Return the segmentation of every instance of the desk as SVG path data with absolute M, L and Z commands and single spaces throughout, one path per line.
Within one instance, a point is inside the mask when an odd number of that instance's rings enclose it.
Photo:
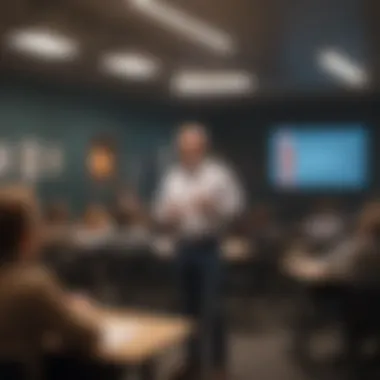
M 295 359 L 303 365 L 308 365 L 313 364 L 316 359 L 313 353 L 312 342 L 316 332 L 318 332 L 321 326 L 328 326 L 342 321 L 342 303 L 346 296 L 345 283 L 342 278 L 338 278 L 331 275 L 323 260 L 320 260 L 309 255 L 301 250 L 294 250 L 287 255 L 282 267 L 283 271 L 294 280 L 298 285 L 297 291 L 299 298 L 296 318 L 292 335 L 292 347 Z
M 222 256 L 225 261 L 232 264 L 235 263 L 247 262 L 252 258 L 253 254 L 253 250 L 251 246 L 248 242 L 243 239 L 228 239 L 223 242 L 221 248 Z M 152 249 L 155 255 L 160 258 L 164 260 L 169 260 L 173 259 L 175 252 L 174 241 L 168 238 L 160 238 L 155 241 L 152 245 Z
M 303 253 L 299 251 L 294 251 L 287 255 L 283 263 L 282 268 L 284 272 L 292 278 L 300 282 L 308 284 L 322 284 L 334 280 L 328 273 L 325 269 L 324 265 L 318 260 Z
M 59 247 L 46 251 L 45 259 L 47 264 L 56 272 L 63 282 L 72 288 L 94 294 L 98 298 L 107 300 L 107 303 L 111 299 L 124 304 L 130 299 L 130 292 L 131 286 L 137 286 L 139 290 L 149 285 L 162 289 L 162 287 L 173 289 L 175 254 L 173 241 L 165 237 L 160 237 L 150 242 L 147 246 L 131 247 L 128 243 L 124 246 L 111 244 L 94 248 L 84 246 L 70 249 L 59 249 Z M 256 268 L 259 256 L 256 247 L 242 239 L 226 239 L 222 245 L 221 258 L 228 269 L 227 274 L 229 287 L 238 284 L 239 294 L 242 288 L 254 286 Z M 112 292 L 112 298 L 108 294 Z
M 113 324 L 120 327 L 124 326 L 130 329 L 131 333 L 126 338 L 124 342 L 120 340 L 112 344 L 106 343 L 106 339 L 103 340 L 98 352 L 99 358 L 115 363 L 119 363 L 140 364 L 149 359 L 153 358 L 164 351 L 172 347 L 185 341 L 190 335 L 192 331 L 191 323 L 180 317 L 173 317 L 156 314 L 150 314 L 136 311 L 116 310 L 113 311 L 104 309 L 99 311 L 97 318 L 101 329 L 107 325 L 107 328 Z
M 141 378 L 146 379 L 150 379 L 154 378 L 156 369 L 154 367 L 155 360 L 166 351 L 184 343 L 190 336 L 193 329 L 191 323 L 183 318 L 142 312 L 133 310 L 113 310 L 99 307 L 95 307 L 91 312 L 91 318 L 95 321 L 103 335 L 97 353 L 97 359 L 116 365 L 125 365 L 138 370 Z
M 222 246 L 222 250 L 223 256 L 226 261 L 230 263 L 237 263 L 246 262 L 250 260 L 253 255 L 254 251 L 252 245 L 244 239 L 227 239 Z

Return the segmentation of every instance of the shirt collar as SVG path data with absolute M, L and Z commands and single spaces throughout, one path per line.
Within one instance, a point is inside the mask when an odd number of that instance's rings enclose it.
M 196 167 L 193 171 L 187 169 L 187 168 L 180 164 L 178 166 L 179 171 L 184 174 L 188 176 L 195 176 L 199 175 L 202 171 L 210 165 L 212 161 L 209 157 L 207 157 L 203 159 L 203 161 L 198 165 L 197 169 Z

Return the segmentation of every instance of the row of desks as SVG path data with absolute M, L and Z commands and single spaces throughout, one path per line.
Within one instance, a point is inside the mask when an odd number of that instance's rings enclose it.
M 153 359 L 159 354 L 172 347 L 185 341 L 192 331 L 191 323 L 185 319 L 177 316 L 162 315 L 134 310 L 124 310 L 108 308 L 103 306 L 98 306 L 93 308 L 91 313 L 96 312 L 91 317 L 96 320 L 101 335 L 100 344 L 98 348 L 98 358 L 111 363 L 137 365 L 142 364 L 147 360 Z
M 174 241 L 168 238 L 162 237 L 151 239 L 140 239 L 142 240 L 131 239 L 127 236 L 122 239 L 115 240 L 109 239 L 105 240 L 97 239 L 92 239 L 88 236 L 87 239 L 79 240 L 69 244 L 67 242 L 60 242 L 54 246 L 62 246 L 67 250 L 72 250 L 79 254 L 86 254 L 90 255 L 94 253 L 105 252 L 110 252 L 124 256 L 140 254 L 142 252 L 150 254 L 155 257 L 165 260 L 170 260 L 174 257 L 175 253 Z M 222 254 L 224 259 L 229 262 L 243 262 L 254 258 L 255 251 L 253 245 L 246 240 L 242 239 L 231 238 L 225 240 L 221 247 Z
M 92 309 L 91 319 L 95 320 L 102 337 L 97 353 L 98 359 L 107 362 L 139 369 L 148 364 L 153 365 L 156 359 L 163 355 L 166 351 L 185 343 L 195 328 L 191 322 L 181 317 L 128 309 L 123 310 L 109 308 L 99 305 Z M 149 243 L 142 241 L 124 240 L 122 245 L 119 239 L 116 243 L 108 240 L 102 244 L 100 240 L 83 240 L 69 246 L 76 255 L 83 255 L 88 257 L 106 254 L 117 255 L 126 257 L 131 256 L 142 255 L 147 252 L 164 261 L 170 261 L 174 256 L 174 246 L 170 239 L 162 238 Z M 252 257 L 251 247 L 242 240 L 231 239 L 224 244 L 222 251 L 226 260 L 230 262 L 245 262 Z M 156 371 L 147 371 L 142 371 L 141 376 L 145 379 L 151 379 Z M 62 253 L 66 254 L 68 250 L 64 249 Z
M 194 331 L 194 327 L 190 321 L 180 317 L 127 309 L 115 309 L 94 303 L 88 307 L 74 310 L 78 318 L 83 318 L 84 321 L 90 321 L 98 331 L 100 336 L 94 359 L 99 362 L 118 367 L 136 373 L 139 379 L 151 380 L 156 378 L 158 360 L 169 350 L 184 344 Z M 59 342 L 52 337 L 47 337 L 46 348 L 50 351 L 59 352 Z

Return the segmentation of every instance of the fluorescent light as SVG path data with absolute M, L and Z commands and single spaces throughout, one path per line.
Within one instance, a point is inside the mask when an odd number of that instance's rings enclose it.
M 206 96 L 225 95 L 235 95 L 251 93 L 253 91 L 258 88 L 258 82 L 256 77 L 246 72 L 238 71 L 182 71 L 173 76 L 171 83 L 171 88 L 174 93 L 178 95 L 191 96 L 195 96 L 202 95 Z
M 134 79 L 148 79 L 153 77 L 159 72 L 159 66 L 158 61 L 138 53 L 128 53 L 116 52 L 105 54 L 100 61 L 101 68 L 108 73 L 114 75 Z
M 128 0 L 132 5 L 136 9 L 160 23 L 163 24 L 177 33 L 181 33 L 183 35 L 199 44 L 203 45 L 209 49 L 221 54 L 230 54 L 234 52 L 235 48 L 232 38 L 226 33 L 215 28 L 196 18 L 191 16 L 180 10 L 159 0 Z
M 348 57 L 341 53 L 335 50 L 331 49 L 327 49 L 320 52 L 317 57 L 318 63 L 321 68 L 335 78 L 340 81 L 350 86 L 355 87 L 363 87 L 368 84 L 369 78 L 366 70 L 357 63 Z
M 8 35 L 6 42 L 9 48 L 30 55 L 32 55 L 39 58 L 53 60 L 69 60 L 74 58 L 78 54 L 79 50 L 78 45 L 72 40 L 51 30 L 39 29 L 26 29 L 24 30 L 17 30 Z

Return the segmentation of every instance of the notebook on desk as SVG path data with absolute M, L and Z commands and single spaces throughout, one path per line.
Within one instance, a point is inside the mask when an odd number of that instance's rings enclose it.
M 101 334 L 102 344 L 104 348 L 113 350 L 127 343 L 132 341 L 137 335 L 139 330 L 139 326 L 135 323 L 120 321 L 108 321 L 101 327 Z

